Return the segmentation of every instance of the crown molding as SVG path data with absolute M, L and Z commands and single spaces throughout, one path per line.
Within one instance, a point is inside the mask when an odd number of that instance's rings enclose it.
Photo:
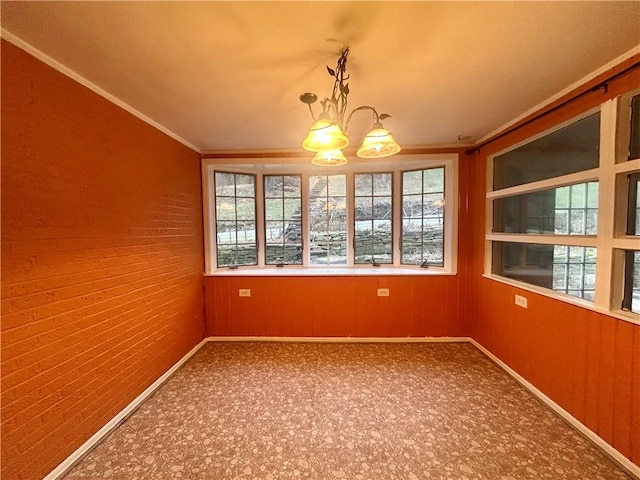
M 120 99 L 101 88 L 76 72 L 65 66 L 30 44 L 4 29 L 0 28 L 0 37 L 10 43 L 26 52 L 61 73 L 106 99 L 110 102 L 125 110 L 156 129 L 198 153 L 202 153 L 200 149 L 162 125 L 153 120 Z
M 479 139 L 470 148 L 474 148 L 488 141 L 522 121 L 540 111 L 603 74 L 625 61 L 640 53 L 640 44 L 633 48 L 604 65 L 557 93 L 523 113 L 517 117 Z

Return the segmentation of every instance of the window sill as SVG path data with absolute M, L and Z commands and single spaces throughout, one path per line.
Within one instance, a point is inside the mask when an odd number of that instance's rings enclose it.
M 631 312 L 627 312 L 620 310 L 610 310 L 596 305 L 591 302 L 575 297 L 553 291 L 542 287 L 538 287 L 521 282 L 516 281 L 503 277 L 491 274 L 483 274 L 484 278 L 525 290 L 579 307 L 635 324 L 640 326 L 640 315 Z
M 456 272 L 445 271 L 442 267 L 421 268 L 401 267 L 300 267 L 291 266 L 282 268 L 274 267 L 267 267 L 263 268 L 253 267 L 233 269 L 218 269 L 212 272 L 205 273 L 205 276 L 319 276 L 420 276 L 424 275 L 429 276 L 437 276 L 456 275 Z

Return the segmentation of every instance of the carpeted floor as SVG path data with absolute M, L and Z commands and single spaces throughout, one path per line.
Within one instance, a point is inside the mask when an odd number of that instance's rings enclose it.
M 470 344 L 386 344 L 208 343 L 181 370 L 121 426 L 77 465 L 64 479 L 245 479 L 354 479 L 363 480 L 470 479 L 506 480 L 535 479 L 628 479 L 624 472 Z

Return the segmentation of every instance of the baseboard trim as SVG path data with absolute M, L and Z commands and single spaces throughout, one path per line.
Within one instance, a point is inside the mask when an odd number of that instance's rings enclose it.
M 100 443 L 132 414 L 182 366 L 203 346 L 207 343 L 207 339 L 205 338 L 184 356 L 114 417 L 83 444 L 52 471 L 45 476 L 43 480 L 55 480 L 59 479 L 66 474 L 92 450 Z
M 211 336 L 206 339 L 212 342 L 267 342 L 290 343 L 440 343 L 467 342 L 471 341 L 470 337 L 281 337 L 259 336 Z
M 157 390 L 204 345 L 209 342 L 245 342 L 334 343 L 444 343 L 467 342 L 472 344 L 562 418 L 599 448 L 616 463 L 634 478 L 640 480 L 640 468 L 623 455 L 523 377 L 479 343 L 471 337 L 313 337 L 272 337 L 250 336 L 211 336 L 204 339 L 183 357 L 67 458 L 46 476 L 42 480 L 57 480 L 66 474 L 94 448 L 131 415 L 145 401 Z
M 640 480 L 640 467 L 636 465 L 616 449 L 587 427 L 558 404 L 541 391 L 474 339 L 470 338 L 470 342 L 517 381 L 574 428 L 598 447 L 612 460 L 633 477 Z

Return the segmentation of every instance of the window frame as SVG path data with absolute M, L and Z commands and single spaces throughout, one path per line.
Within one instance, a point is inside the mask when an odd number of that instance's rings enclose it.
M 226 198 L 233 198 L 235 201 L 234 214 L 236 226 L 237 228 L 238 220 L 238 213 L 237 202 L 238 198 L 245 199 L 252 197 L 239 197 L 237 194 L 237 176 L 240 175 L 249 176 L 253 177 L 254 197 L 253 195 L 254 213 L 253 222 L 257 230 L 258 223 L 257 220 L 257 197 L 257 176 L 252 174 L 244 173 L 232 172 L 224 170 L 217 170 L 214 172 L 213 189 L 213 204 L 214 212 L 217 212 L 217 200 L 218 196 L 215 187 L 215 173 L 234 175 L 234 196 L 222 196 Z M 237 264 L 227 265 L 220 268 L 226 268 L 233 269 L 241 267 L 251 267 L 257 265 L 258 263 L 254 263 L 242 265 Z M 258 236 L 256 231 L 255 235 L 256 241 L 255 245 L 256 259 L 258 260 L 260 246 Z M 215 256 L 217 265 L 219 258 L 219 253 L 216 241 Z M 239 245 L 236 232 L 235 248 L 238 249 Z M 213 225 L 217 225 L 218 221 L 217 216 Z M 215 238 L 217 239 L 217 234 Z
M 399 197 L 400 209 L 402 209 L 404 202 L 404 173 L 417 172 L 421 172 L 421 176 L 424 180 L 424 173 L 426 170 L 443 168 L 440 166 L 432 166 L 423 168 L 404 170 L 401 172 Z M 447 212 L 446 203 L 447 175 L 446 167 L 443 172 L 443 183 L 445 202 L 445 214 L 443 218 L 445 228 L 443 230 L 443 258 L 446 250 L 447 231 L 446 230 L 446 216 Z M 400 257 L 399 262 L 403 265 L 410 265 L 403 263 L 403 246 L 402 223 L 405 218 L 401 213 L 400 218 L 401 223 L 400 228 L 401 233 L 399 237 L 399 253 Z M 441 265 L 425 263 L 426 268 L 437 267 Z M 425 192 L 423 180 L 420 195 L 424 198 Z M 422 214 L 422 227 L 424 227 L 424 214 Z M 421 248 L 424 252 L 424 243 L 421 243 Z M 425 194 L 429 194 L 433 192 L 428 192 Z M 411 196 L 416 194 L 407 194 Z M 424 200 L 423 202 L 423 209 L 424 207 Z
M 374 187 L 373 175 L 391 175 L 391 220 L 392 224 L 391 241 L 391 262 L 375 262 L 378 265 L 394 265 L 395 260 L 400 251 L 396 253 L 397 243 L 394 233 L 395 229 L 395 211 L 397 207 L 395 185 L 395 178 L 398 172 L 393 170 L 380 171 L 379 170 L 363 172 L 357 171 L 353 173 L 352 177 L 353 185 L 353 236 L 352 240 L 353 264 L 358 265 L 373 266 L 374 262 L 360 262 L 356 262 L 355 235 L 356 230 L 355 226 L 356 220 L 356 198 L 372 198 L 372 205 L 374 204 L 373 199 L 383 197 L 383 195 L 375 196 Z M 371 195 L 356 195 L 356 175 L 372 175 L 372 190 Z M 375 219 L 371 219 L 372 226 Z
M 619 318 L 640 325 L 640 315 L 624 310 L 622 306 L 625 288 L 625 251 L 638 250 L 639 236 L 627 235 L 627 218 L 629 187 L 628 175 L 640 172 L 640 158 L 628 159 L 631 113 L 630 108 L 631 100 L 640 90 L 636 90 L 606 101 L 598 106 L 514 145 L 488 156 L 486 165 L 485 256 L 484 277 Z M 601 114 L 600 123 L 599 164 L 597 168 L 493 191 L 493 162 L 496 157 L 565 127 L 597 112 Z M 598 219 L 598 235 L 575 235 L 517 234 L 493 232 L 493 200 L 505 197 L 593 181 L 599 182 Z M 515 280 L 492 273 L 493 251 L 493 242 L 512 242 L 591 247 L 597 248 L 595 295 L 593 302 L 542 287 Z
M 204 247 L 205 259 L 205 275 L 266 275 L 270 276 L 307 275 L 457 275 L 458 240 L 458 153 L 438 154 L 421 154 L 397 155 L 390 159 L 383 159 L 376 161 L 353 159 L 346 165 L 338 167 L 320 167 L 311 165 L 308 158 L 289 157 L 285 158 L 202 158 Z M 400 253 L 395 251 L 400 247 L 401 203 L 397 197 L 401 192 L 401 171 L 436 167 L 445 167 L 445 224 L 444 263 L 442 267 L 431 266 L 427 268 L 399 263 Z M 256 206 L 258 241 L 258 266 L 240 266 L 234 270 L 216 265 L 216 231 L 214 177 L 214 171 L 256 175 Z M 368 264 L 354 264 L 355 173 L 392 173 L 393 264 L 383 264 L 379 267 Z M 346 265 L 314 265 L 310 264 L 308 203 L 309 195 L 309 175 L 346 174 L 347 198 L 347 247 L 348 257 Z M 303 264 L 278 266 L 265 264 L 264 203 L 264 175 L 301 175 L 302 194 Z
M 304 209 L 302 193 L 302 176 L 298 174 L 263 173 L 261 177 L 263 188 L 262 192 L 263 210 L 263 220 L 264 252 L 264 261 L 265 265 L 278 267 L 281 265 L 277 263 L 268 263 L 267 258 L 267 245 L 266 234 L 267 222 L 272 220 L 267 220 L 266 203 L 266 187 L 267 177 L 271 176 L 276 177 L 298 177 L 300 181 L 300 213 L 301 243 L 304 252 L 305 238 L 305 232 L 303 231 L 304 219 L 306 215 Z M 284 196 L 284 188 L 282 197 L 277 197 L 278 199 L 282 198 L 283 202 L 283 217 L 282 222 L 287 221 L 284 217 L 284 201 L 288 198 L 299 198 L 297 197 L 288 197 Z M 283 263 L 282 266 L 287 265 L 301 265 L 299 264 L 291 264 Z M 301 264 L 304 259 L 301 257 Z M 256 203 L 258 203 L 258 199 L 256 197 Z M 270 197 L 269 199 L 274 199 L 274 197 Z

